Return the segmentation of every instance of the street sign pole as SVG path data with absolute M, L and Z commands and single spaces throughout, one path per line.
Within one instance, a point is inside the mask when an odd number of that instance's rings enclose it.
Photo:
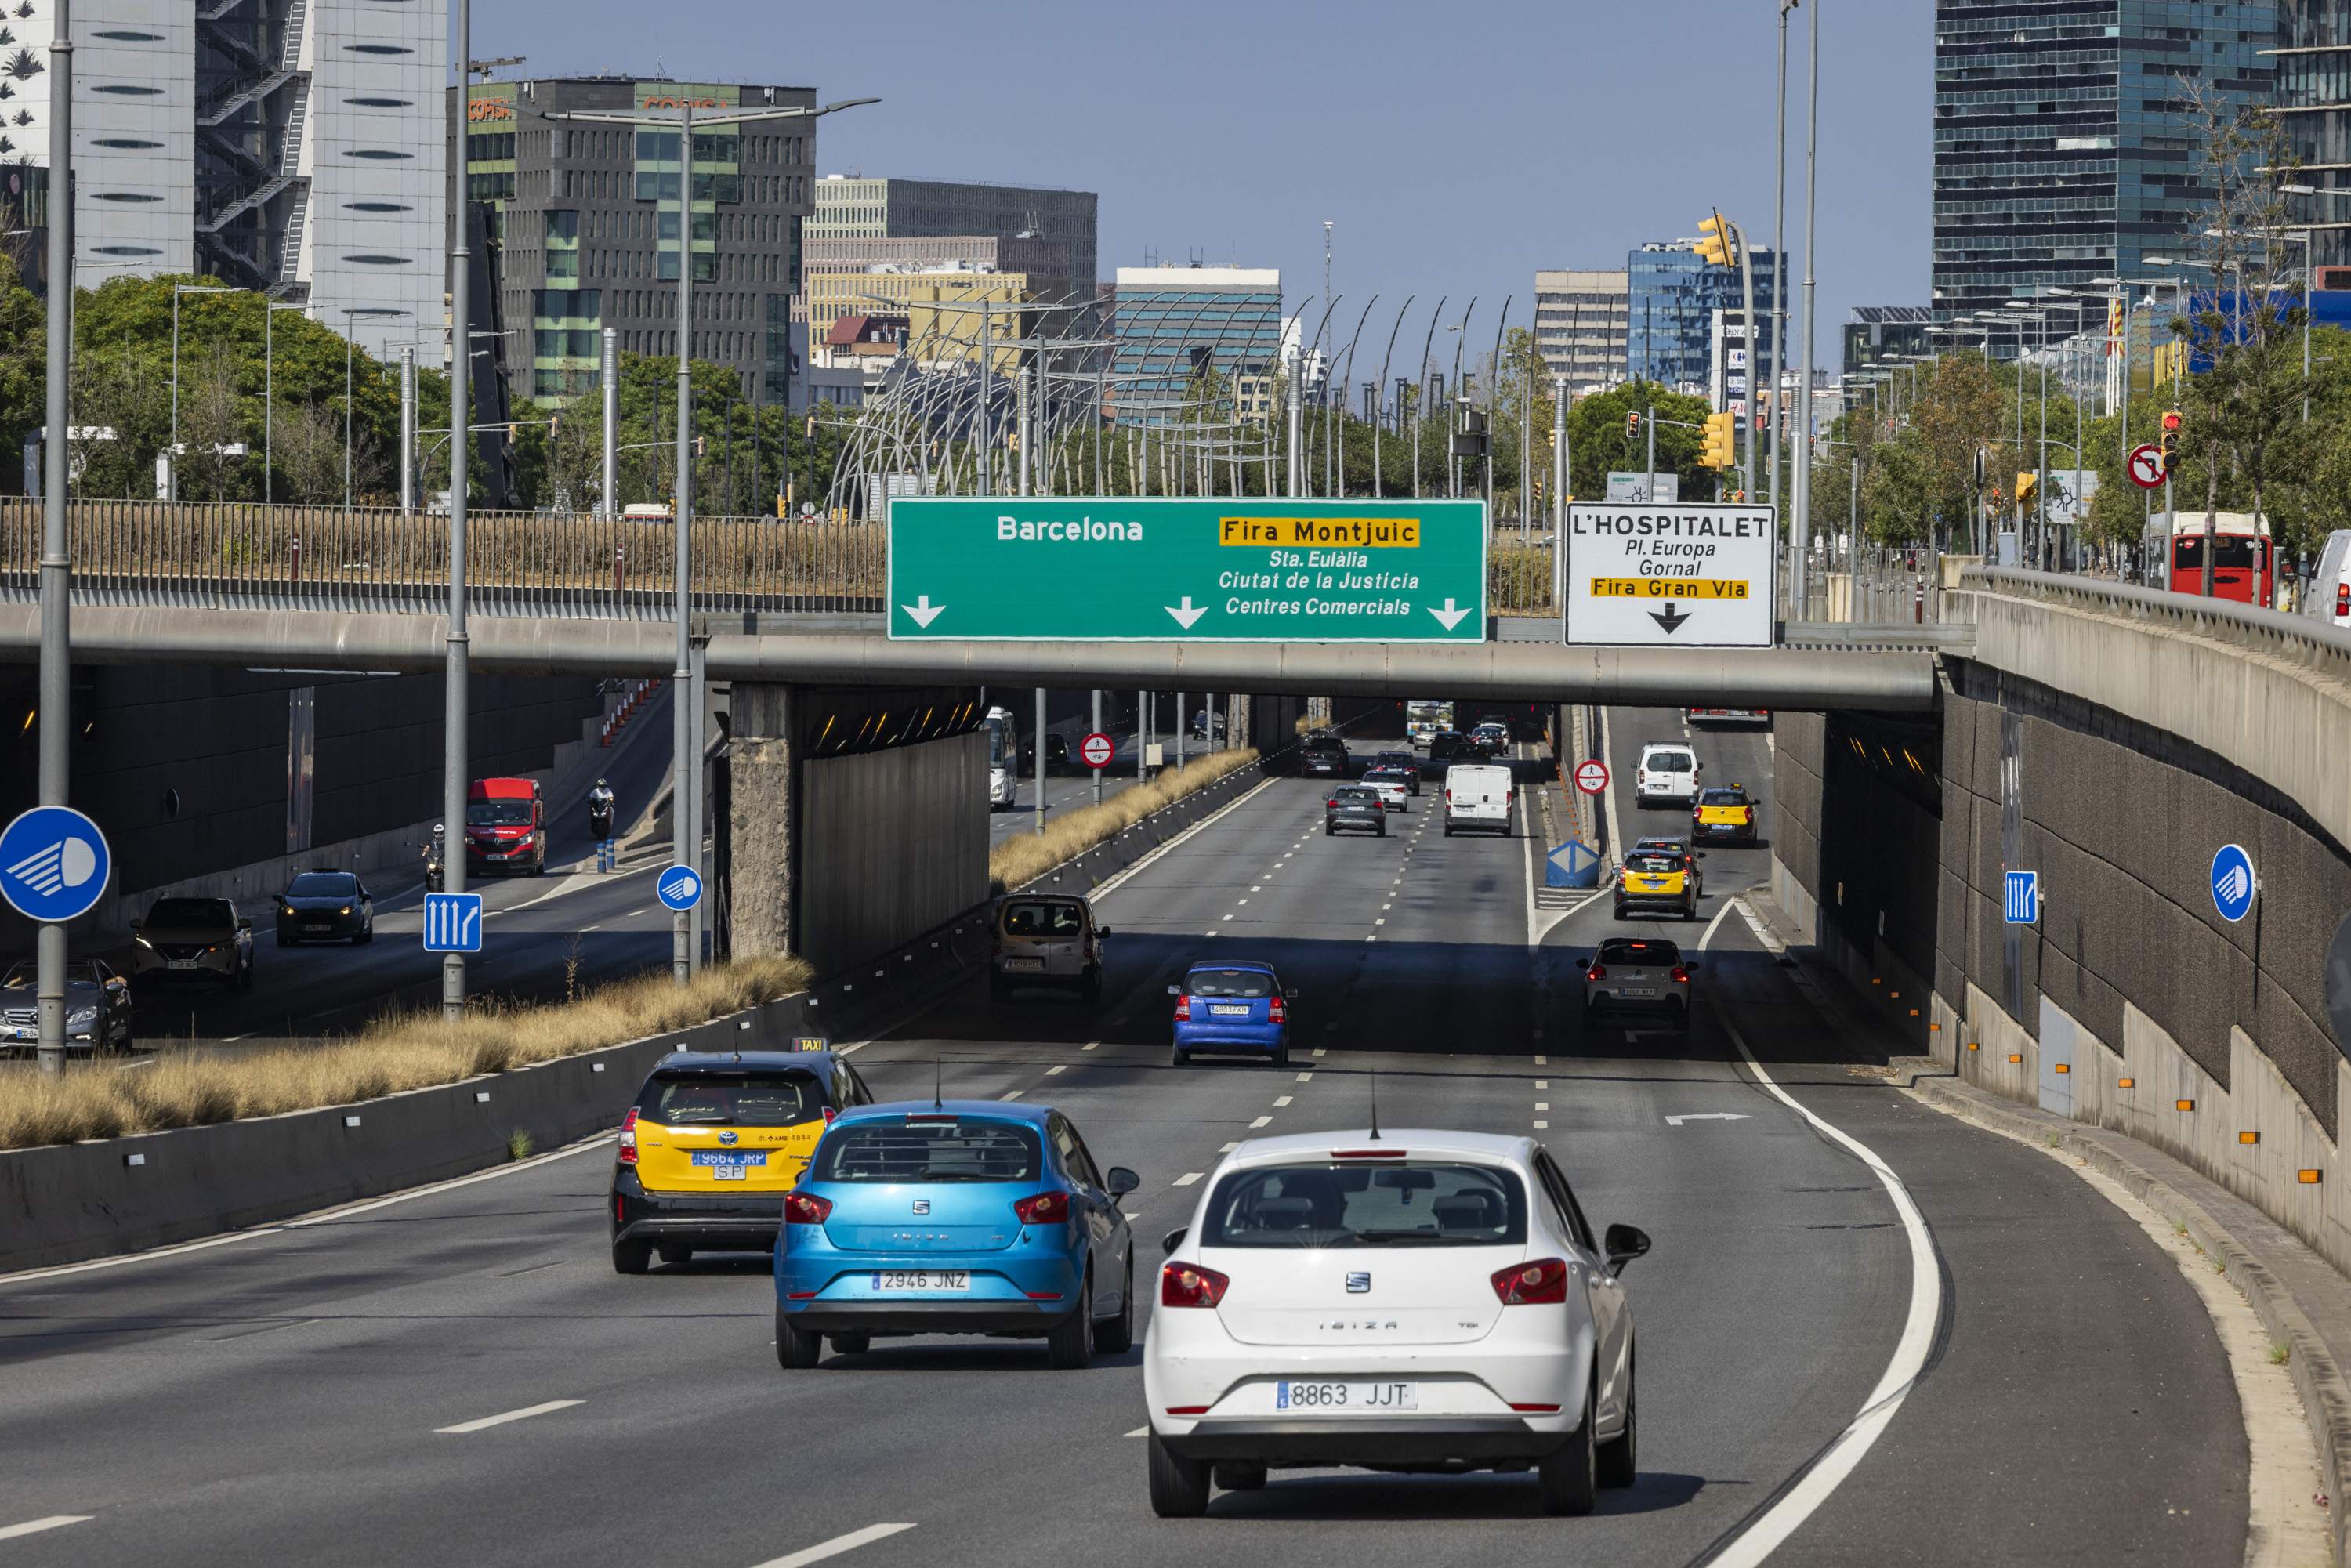
M 1102 768 L 1110 758 L 1106 756 L 1092 766 L 1092 803 L 1100 807 L 1103 799 Z M 1102 730 L 1102 690 L 1096 687 L 1092 694 L 1091 735 L 1099 735 Z
M 456 21 L 460 91 L 457 97 L 450 189 L 454 218 L 449 268 L 452 322 L 448 623 L 445 650 L 443 817 L 444 825 L 444 890 L 453 895 L 465 893 L 467 849 L 465 817 L 469 789 L 469 672 L 467 528 L 472 407 L 470 392 L 471 330 L 466 117 L 470 89 L 470 0 L 457 0 Z M 455 1024 L 464 1016 L 466 978 L 464 953 L 451 948 L 442 958 L 442 1003 L 444 1020 Z
M 38 717 L 37 800 L 43 806 L 64 806 L 68 800 L 70 707 L 69 599 L 71 572 L 68 510 L 70 435 L 68 393 L 72 344 L 73 211 L 71 120 L 74 52 L 70 24 L 70 0 L 57 0 L 50 60 L 49 200 L 46 391 L 47 429 L 43 546 L 39 567 L 40 631 L 37 706 Z M 42 923 L 37 936 L 37 1066 L 44 1075 L 62 1074 L 66 1032 L 67 931 L 62 922 Z

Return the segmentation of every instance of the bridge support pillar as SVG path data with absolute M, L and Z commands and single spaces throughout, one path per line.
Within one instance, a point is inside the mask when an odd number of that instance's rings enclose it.
M 795 914 L 798 876 L 799 746 L 793 722 L 797 706 L 795 687 L 737 681 L 734 686 L 730 716 L 727 909 L 731 953 L 737 957 L 792 952 L 797 939 Z

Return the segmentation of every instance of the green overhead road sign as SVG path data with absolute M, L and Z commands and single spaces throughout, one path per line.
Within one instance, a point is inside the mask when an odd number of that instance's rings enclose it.
M 1077 497 L 906 497 L 890 502 L 889 629 L 893 639 L 1265 641 L 1479 643 L 1486 637 L 1486 509 L 1482 502 Z

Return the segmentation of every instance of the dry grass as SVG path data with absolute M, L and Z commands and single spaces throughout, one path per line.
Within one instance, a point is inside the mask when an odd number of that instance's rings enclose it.
M 1111 838 L 1178 800 L 1258 761 L 1259 754 L 1253 747 L 1207 754 L 1179 770 L 1168 770 L 1149 783 L 1130 787 L 1098 806 L 1085 807 L 1049 822 L 1045 833 L 1019 835 L 994 847 L 989 857 L 990 882 L 996 893 L 1018 888 Z
M 356 1035 L 313 1046 L 226 1057 L 184 1052 L 164 1056 L 138 1071 L 120 1071 L 104 1061 L 76 1068 L 55 1079 L 28 1072 L 0 1077 L 0 1149 L 78 1141 L 345 1104 L 560 1058 L 707 1021 L 801 989 L 810 975 L 798 958 L 768 957 L 710 967 L 682 988 L 664 972 L 637 976 L 592 990 L 578 1002 L 549 1006 L 486 1005 L 450 1027 L 434 1012 L 386 1015 Z

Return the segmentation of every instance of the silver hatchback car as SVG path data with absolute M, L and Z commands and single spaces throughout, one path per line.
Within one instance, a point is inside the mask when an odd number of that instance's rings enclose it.
M 1652 1012 L 1663 1015 L 1675 1029 L 1688 1028 L 1692 975 L 1699 967 L 1697 959 L 1685 957 L 1676 943 L 1662 938 L 1624 938 L 1604 940 L 1585 970 L 1583 1011 L 1587 1022 L 1610 1011 Z

